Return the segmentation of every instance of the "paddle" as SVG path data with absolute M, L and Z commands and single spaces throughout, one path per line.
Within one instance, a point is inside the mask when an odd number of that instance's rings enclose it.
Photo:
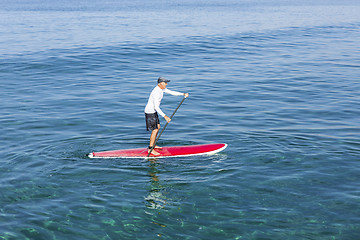
M 147 156 L 148 158 L 155 147 L 157 142 L 162 134 L 166 128 L 169 122 L 167 122 L 165 126 L 164 126 L 162 130 L 156 139 L 154 143 Z M 175 110 L 171 116 L 170 119 L 172 119 L 176 112 L 187 97 L 184 97 Z

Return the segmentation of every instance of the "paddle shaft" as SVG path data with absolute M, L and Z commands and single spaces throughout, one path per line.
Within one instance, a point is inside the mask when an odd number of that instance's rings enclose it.
M 167 122 L 163 128 L 162 129 L 162 130 L 156 139 L 147 156 L 148 158 L 155 147 L 157 142 L 162 134 L 166 128 L 169 122 Z M 172 114 L 170 118 L 171 120 L 175 114 L 186 98 L 187 97 L 184 97 L 177 107 Z

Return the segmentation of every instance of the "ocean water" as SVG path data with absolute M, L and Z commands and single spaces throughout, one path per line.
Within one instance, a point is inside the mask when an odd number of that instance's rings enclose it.
M 0 239 L 97 239 L 332 239 L 357 240 L 360 235 L 360 38 L 360 3 L 356 1 L 244 1 L 201 1 L 179 0 L 91 1 L 0 0 Z M 148 97 L 159 75 L 172 79 L 167 88 L 190 93 L 159 140 L 159 145 L 166 146 L 223 142 L 229 145 L 227 149 L 215 155 L 162 159 L 88 159 L 87 153 L 96 151 L 143 147 L 148 145 L 149 134 L 146 130 L 143 111 Z M 182 98 L 164 95 L 162 110 L 170 115 Z

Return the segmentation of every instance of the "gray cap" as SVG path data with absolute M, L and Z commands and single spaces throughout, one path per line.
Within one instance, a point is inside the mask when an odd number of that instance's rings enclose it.
M 163 77 L 159 77 L 157 81 L 158 81 L 158 83 L 164 82 L 167 83 L 171 81 Z

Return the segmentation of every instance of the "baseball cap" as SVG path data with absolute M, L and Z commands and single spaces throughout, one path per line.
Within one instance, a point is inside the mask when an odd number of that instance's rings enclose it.
M 163 77 L 159 77 L 157 81 L 158 81 L 158 83 L 164 82 L 167 83 L 171 81 Z

